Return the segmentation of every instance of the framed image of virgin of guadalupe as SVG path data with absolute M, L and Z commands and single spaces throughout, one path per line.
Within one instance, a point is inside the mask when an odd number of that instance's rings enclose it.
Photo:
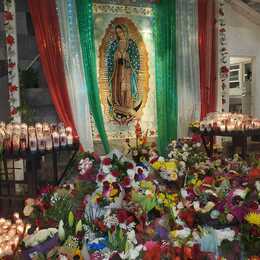
M 110 120 L 114 120 L 121 125 L 126 125 L 134 119 L 140 119 L 142 115 L 142 111 L 145 106 L 147 100 L 149 87 L 149 79 L 148 54 L 141 35 L 134 23 L 130 19 L 123 17 L 118 17 L 111 21 L 106 30 L 99 49 L 99 83 L 101 99 L 104 109 L 104 113 Z

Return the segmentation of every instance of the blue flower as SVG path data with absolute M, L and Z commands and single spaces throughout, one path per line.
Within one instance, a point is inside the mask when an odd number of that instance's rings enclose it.
M 102 238 L 101 239 L 97 239 L 93 240 L 96 242 L 91 242 L 87 244 L 88 249 L 93 251 L 100 250 L 104 249 L 107 245 L 107 243 L 106 239 Z

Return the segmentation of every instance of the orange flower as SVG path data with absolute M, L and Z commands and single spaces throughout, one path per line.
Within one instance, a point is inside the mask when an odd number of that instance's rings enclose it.
M 249 180 L 251 183 L 255 182 L 256 179 L 260 179 L 260 168 L 252 168 L 249 173 Z

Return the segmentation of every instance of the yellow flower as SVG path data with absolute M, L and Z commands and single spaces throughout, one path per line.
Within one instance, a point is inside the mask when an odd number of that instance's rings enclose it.
M 73 256 L 73 260 L 75 256 L 76 257 L 78 258 L 76 259 L 83 260 L 83 258 L 81 254 L 81 252 L 79 248 L 77 248 L 74 253 Z
M 159 170 L 162 166 L 162 162 L 158 161 L 156 161 L 156 162 L 152 164 L 152 165 L 155 170 Z
M 160 193 L 158 195 L 158 200 L 161 204 L 165 199 L 165 195 L 166 194 Z
M 198 180 L 194 185 L 197 187 L 201 186 L 202 182 L 201 180 Z
M 260 213 L 255 212 L 252 212 L 248 213 L 245 217 L 245 219 L 248 223 L 253 224 L 259 226 L 260 226 Z
M 171 180 L 174 181 L 176 181 L 178 177 L 176 172 L 172 172 L 170 176 L 171 176 Z
M 170 238 L 172 239 L 176 239 L 177 235 L 177 230 L 174 230 L 170 232 Z
M 112 197 L 116 196 L 119 192 L 118 189 L 112 189 L 110 193 L 111 198 Z
M 164 166 L 167 171 L 175 171 L 176 169 L 176 163 L 173 161 L 169 161 L 164 163 L 166 164 Z

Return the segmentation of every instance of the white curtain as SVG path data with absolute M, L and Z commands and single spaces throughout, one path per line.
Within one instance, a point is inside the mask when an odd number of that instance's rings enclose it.
M 190 123 L 195 120 L 199 120 L 200 114 L 200 104 L 199 59 L 198 36 L 198 21 L 197 0 L 176 0 L 176 51 L 177 55 L 176 60 L 178 101 L 178 137 L 183 137 L 188 135 L 188 128 Z
M 58 13 L 61 36 L 62 40 L 62 44 L 64 59 L 64 64 L 69 96 L 73 115 L 77 130 L 79 135 L 80 141 L 85 151 L 93 151 L 93 140 L 92 136 L 90 112 L 89 108 L 89 104 L 85 79 L 84 74 L 83 65 L 80 42 L 77 20 L 76 9 L 75 1 L 71 0 L 56 0 L 56 4 Z

